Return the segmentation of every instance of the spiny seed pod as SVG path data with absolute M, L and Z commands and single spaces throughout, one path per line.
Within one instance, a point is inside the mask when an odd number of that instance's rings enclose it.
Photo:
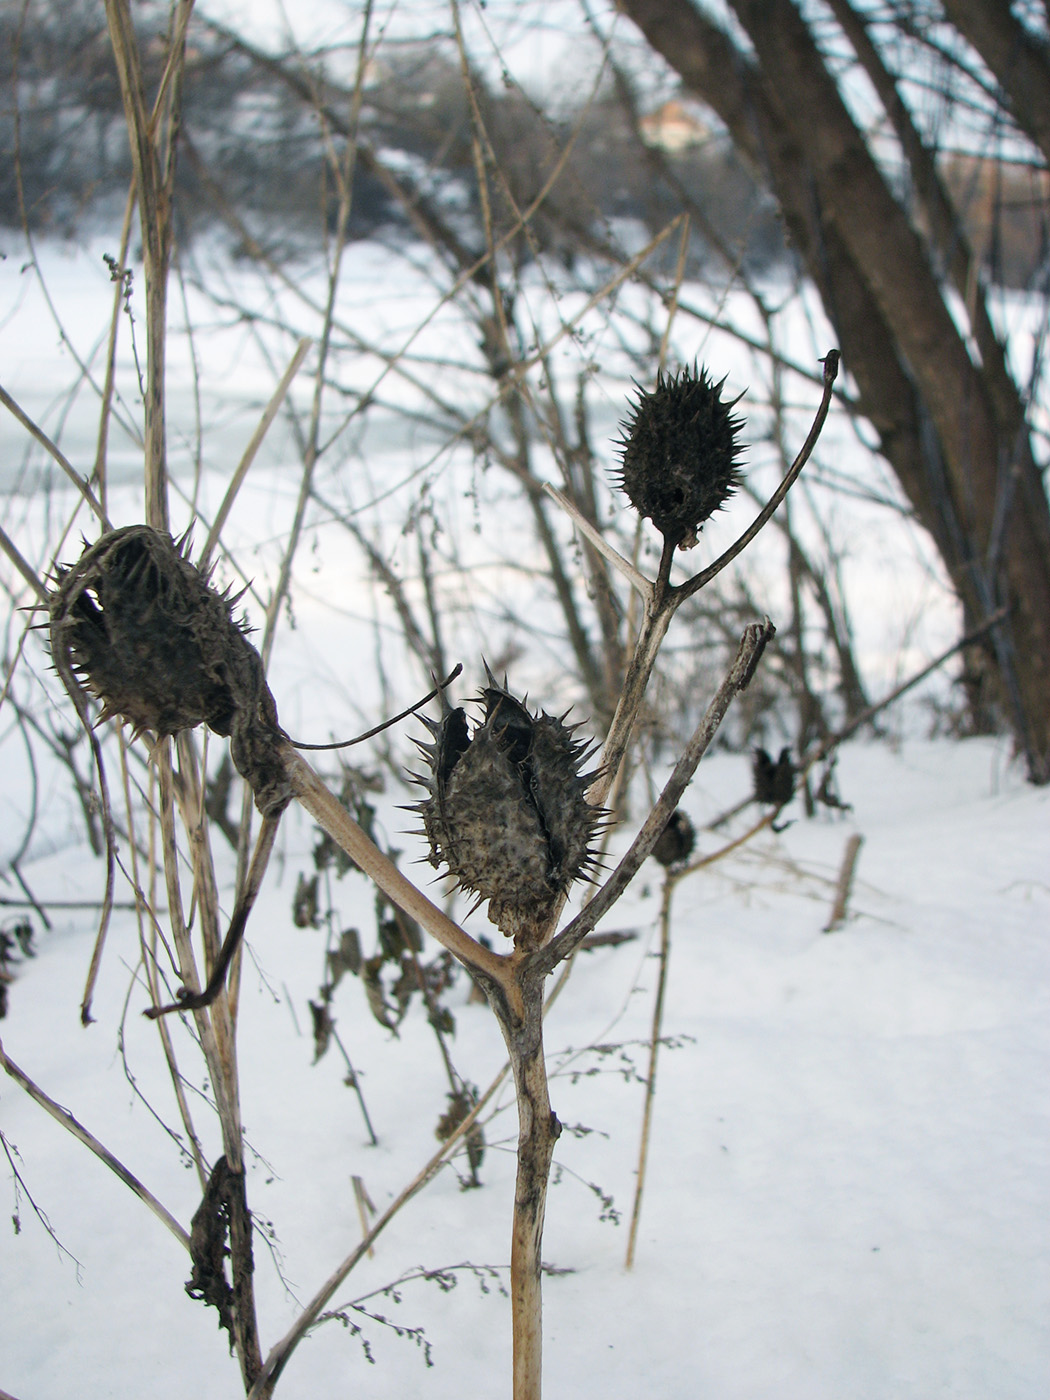
M 559 899 L 579 877 L 587 878 L 597 861 L 590 844 L 605 814 L 587 803 L 585 793 L 596 775 L 579 771 L 588 756 L 587 744 L 573 738 L 574 727 L 544 713 L 535 716 L 492 677 L 480 696 L 485 718 L 470 731 L 465 711 L 447 707 L 440 722 L 425 721 L 435 742 L 418 745 L 428 762 L 429 774 L 414 776 L 427 789 L 428 797 L 414 808 L 421 814 L 433 866 L 445 865 L 459 886 L 478 895 L 478 903 L 489 900 L 488 918 L 523 947 L 553 914 Z
M 752 769 L 755 801 L 780 807 L 786 805 L 794 796 L 796 775 L 789 748 L 782 748 L 775 763 L 764 748 L 757 748 L 753 755 Z
M 687 814 L 680 809 L 675 809 L 652 850 L 653 857 L 665 868 L 677 865 L 686 860 L 691 854 L 695 845 L 696 834 L 693 824 Z
M 736 438 L 745 421 L 730 412 L 739 399 L 724 401 L 720 395 L 725 379 L 714 385 L 704 369 L 697 372 L 695 366 L 670 377 L 659 373 L 654 391 L 640 390 L 629 419 L 623 424 L 621 486 L 639 513 L 650 519 L 670 544 L 684 550 L 697 544 L 699 528 L 730 498 L 740 481 L 739 460 L 743 447 Z
M 292 798 L 278 746 L 282 735 L 260 657 L 233 616 L 234 598 L 215 590 L 171 537 L 142 524 L 111 531 L 86 548 L 76 565 L 58 568 L 49 601 L 50 644 L 55 667 L 72 696 L 82 687 L 103 701 L 99 721 L 117 716 L 133 725 L 134 736 L 149 731 L 162 738 L 203 723 L 231 741 L 231 757 L 240 774 L 251 784 L 260 812 L 276 816 Z

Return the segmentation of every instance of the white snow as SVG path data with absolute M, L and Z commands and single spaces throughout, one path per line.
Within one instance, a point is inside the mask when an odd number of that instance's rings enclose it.
M 997 741 L 847 746 L 838 771 L 852 814 L 796 824 L 678 886 L 650 1162 L 635 1269 L 623 1271 L 626 1223 L 604 1220 L 599 1191 L 630 1216 L 654 978 L 655 864 L 610 925 L 638 929 L 640 940 L 582 955 L 547 1022 L 553 1103 L 563 1123 L 592 1131 L 561 1136 L 548 1211 L 544 1257 L 559 1273 L 545 1280 L 545 1393 L 550 1397 L 817 1398 L 1043 1397 L 1050 1376 L 1047 1069 L 1050 1056 L 1048 794 L 1026 787 Z M 322 934 L 293 928 L 289 908 L 296 871 L 308 868 L 309 832 L 293 817 L 252 933 L 239 1030 L 253 1210 L 274 1228 L 283 1272 L 296 1296 L 305 1299 L 361 1237 L 349 1178 L 359 1174 L 380 1210 L 430 1157 L 445 1087 L 433 1037 L 417 1006 L 395 1040 L 369 1018 L 359 984 L 345 978 L 336 995 L 337 1028 L 358 1070 L 380 1143 L 370 1148 L 335 1047 L 313 1068 L 307 1002 L 321 979 Z M 94 1158 L 7 1080 L 0 1084 L 0 1121 L 28 1190 L 77 1264 L 55 1247 L 22 1194 L 19 1233 L 0 1231 L 0 1381 L 18 1398 L 236 1396 L 240 1381 L 212 1313 L 183 1294 L 189 1261 L 161 1224 Z M 130 973 L 138 954 L 131 914 L 115 919 L 92 1028 L 81 1030 L 76 1012 L 93 932 L 89 916 L 63 918 L 20 971 L 2 1029 L 5 1052 L 98 1136 L 187 1225 L 200 1197 L 195 1176 L 127 1082 L 116 1040 L 126 996 L 126 1058 L 142 1093 L 169 1124 L 174 1113 L 154 1030 L 139 1016 L 147 997 Z M 442 1396 L 508 1393 L 508 1300 L 464 1270 L 451 1293 L 419 1280 L 370 1306 L 404 1326 L 424 1328 L 433 1349 L 431 1370 L 416 1347 L 363 1318 L 375 1366 L 337 1321 L 328 1322 L 296 1352 L 277 1390 L 293 1400 L 340 1394 Z M 505 1283 L 515 1128 L 508 1093 L 491 1122 L 480 1190 L 463 1191 L 448 1170 L 401 1211 L 336 1297 L 344 1304 L 421 1267 L 492 1266 Z M 452 1052 L 460 1073 L 484 1087 L 503 1061 L 494 1019 L 460 980 L 450 998 L 458 1026 Z M 719 754 L 705 761 L 686 806 L 698 823 L 748 790 L 746 760 Z M 260 1238 L 256 1258 L 264 1348 L 290 1325 L 296 1310 Z M 37 889 L 97 889 L 99 872 L 84 855 L 67 852 L 25 872 Z M 823 934 L 841 850 L 852 830 L 865 837 L 847 923 Z M 352 873 L 335 890 L 344 919 L 368 930 L 368 891 Z

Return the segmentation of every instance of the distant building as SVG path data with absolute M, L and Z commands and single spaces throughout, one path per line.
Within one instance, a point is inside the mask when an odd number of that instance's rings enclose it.
M 678 99 L 670 99 L 654 112 L 642 118 L 640 122 L 641 135 L 646 144 L 673 153 L 701 144 L 708 140 L 711 134 L 710 128 L 699 114 L 699 109 Z

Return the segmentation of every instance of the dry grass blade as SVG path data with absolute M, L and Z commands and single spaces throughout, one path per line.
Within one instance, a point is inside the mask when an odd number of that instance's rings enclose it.
M 300 340 L 289 364 L 269 401 L 233 475 L 214 520 L 199 559 L 199 568 L 206 573 L 218 543 L 224 526 L 240 489 L 255 458 L 313 342 L 305 337 Z
M 596 550 L 624 576 L 646 602 L 652 598 L 652 584 L 634 566 L 606 541 L 602 535 L 564 493 L 549 483 L 544 483 L 544 490 L 570 518 L 580 532 Z

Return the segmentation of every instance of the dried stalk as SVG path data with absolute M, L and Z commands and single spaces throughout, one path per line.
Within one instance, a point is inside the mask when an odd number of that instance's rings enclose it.
M 129 0 L 105 0 L 108 28 L 120 84 L 139 205 L 146 293 L 147 365 L 145 391 L 145 501 L 147 522 L 156 529 L 169 529 L 165 421 L 165 384 L 167 284 L 173 240 L 172 203 L 175 167 L 175 142 L 179 117 L 179 91 L 184 55 L 185 33 L 194 0 L 178 0 L 169 57 L 154 110 L 147 110 L 138 43 Z M 163 151 L 158 132 L 163 102 L 168 105 L 167 146 Z
M 658 841 L 713 738 L 734 696 L 748 685 L 764 649 L 776 629 L 767 619 L 745 629 L 735 660 L 677 763 L 660 796 L 632 844 L 608 879 L 580 913 L 550 942 L 531 956 L 547 973 L 575 950 L 626 889 Z
M 288 742 L 282 750 L 288 778 L 297 799 L 313 819 L 382 891 L 395 904 L 424 928 L 465 965 L 472 973 L 503 983 L 508 959 L 487 949 L 467 934 L 414 886 L 372 842 L 301 755 Z
M 251 1228 L 244 1199 L 243 1133 L 240 1119 L 239 1088 L 233 1031 L 226 994 L 221 992 L 211 1007 L 193 1012 L 198 1035 L 208 1068 L 222 1134 L 223 1159 L 231 1176 L 228 1204 L 233 1282 L 232 1336 L 246 1390 L 252 1386 L 262 1364 L 255 1312 L 252 1278 Z M 193 852 L 195 881 L 202 924 L 209 925 L 213 957 L 217 949 L 217 904 L 213 890 L 214 875 L 200 840 L 194 842 L 190 823 L 203 802 L 191 768 L 180 773 L 178 784 L 172 769 L 170 740 L 162 739 L 157 747 L 159 775 L 163 865 L 167 888 L 169 919 L 179 962 L 180 978 L 191 995 L 199 991 L 200 981 L 190 935 L 184 915 L 178 875 L 178 852 L 174 811 L 178 792 Z
M 233 474 L 200 555 L 199 566 L 203 573 L 207 571 L 226 521 L 245 478 L 312 344 L 310 338 L 301 338 L 289 364 L 277 386 Z
M 746 531 L 712 564 L 682 584 L 672 585 L 669 580 L 675 549 L 665 541 L 656 580 L 636 580 L 637 571 L 613 551 L 603 551 L 611 563 L 623 572 L 644 597 L 644 618 L 622 691 L 602 753 L 600 775 L 587 796 L 596 805 L 604 804 L 626 753 L 634 725 L 655 661 L 671 620 L 680 605 L 707 584 L 747 547 L 776 511 L 812 454 L 828 414 L 839 365 L 839 352 L 833 349 L 823 358 L 823 395 L 807 437 L 797 456 L 771 498 Z M 576 525 L 597 548 L 596 532 L 572 511 Z M 560 504 L 566 504 L 559 493 L 551 493 Z
M 498 955 L 476 942 L 427 899 L 379 851 L 290 744 L 284 751 L 285 766 L 295 796 L 329 835 L 390 898 L 469 968 L 484 988 L 504 1036 L 515 1081 L 519 1115 L 519 1133 L 511 1259 L 511 1281 L 515 1400 L 537 1400 L 541 1390 L 541 1241 L 550 1164 L 560 1125 L 550 1106 L 542 1039 L 543 986 L 554 966 L 569 955 L 627 887 L 658 838 L 713 737 L 733 697 L 747 685 L 773 628 L 768 621 L 747 628 L 737 657 L 638 837 L 603 888 L 563 934 L 535 952 Z
M 844 923 L 858 857 L 864 838 L 858 833 L 853 833 L 848 839 L 844 851 L 832 907 L 828 920 L 822 931 L 830 934 Z
M 768 619 L 745 630 L 735 661 L 676 766 L 658 802 L 615 871 L 578 917 L 547 943 L 550 929 L 537 927 L 533 936 L 517 939 L 519 951 L 505 957 L 483 948 L 417 891 L 370 842 L 299 755 L 289 748 L 284 757 L 291 789 L 313 817 L 398 906 L 414 918 L 470 969 L 486 992 L 507 1045 L 517 1095 L 519 1128 L 511 1266 L 513 1349 L 513 1391 L 515 1400 L 539 1400 L 542 1356 L 541 1243 L 549 1169 L 560 1125 L 551 1110 L 542 1042 L 543 984 L 556 965 L 570 956 L 627 887 L 658 840 L 735 695 L 747 686 L 774 628 Z M 666 540 L 656 581 L 646 586 L 644 622 L 602 756 L 601 775 L 588 792 L 588 800 L 599 806 L 615 781 L 663 638 L 678 606 L 700 586 L 695 578 L 674 588 L 669 582 L 675 542 Z M 739 553 L 771 516 L 808 459 L 827 414 L 838 363 L 836 351 L 826 356 L 823 400 L 803 449 L 769 504 L 739 541 L 698 577 L 707 582 Z
M 633 1266 L 647 1166 L 652 1114 L 655 1097 L 657 1061 L 662 1029 L 663 1011 L 670 951 L 670 921 L 672 897 L 677 880 L 676 875 L 666 870 L 661 896 L 659 968 L 653 1012 L 638 1163 L 636 1171 L 636 1181 L 625 1261 L 625 1268 L 629 1271 Z
M 14 542 L 2 527 L 0 527 L 0 547 L 14 565 L 25 582 L 33 591 L 39 601 L 47 603 L 47 593 L 36 572 L 24 557 Z
M 136 893 L 135 908 L 139 931 L 139 939 L 146 979 L 154 1002 L 159 1000 L 159 979 L 156 952 L 158 933 L 158 923 L 154 909 L 148 906 L 142 893 L 139 872 L 139 849 L 135 834 L 135 819 L 127 760 L 127 744 L 120 735 L 120 760 L 127 826 L 130 837 L 129 848 L 132 886 Z M 208 1176 L 202 1147 L 192 1117 L 169 1028 L 163 1024 L 158 1028 L 164 1056 L 183 1127 L 190 1145 L 202 1193 L 206 1188 Z M 149 912 L 151 939 L 147 942 L 143 914 Z

